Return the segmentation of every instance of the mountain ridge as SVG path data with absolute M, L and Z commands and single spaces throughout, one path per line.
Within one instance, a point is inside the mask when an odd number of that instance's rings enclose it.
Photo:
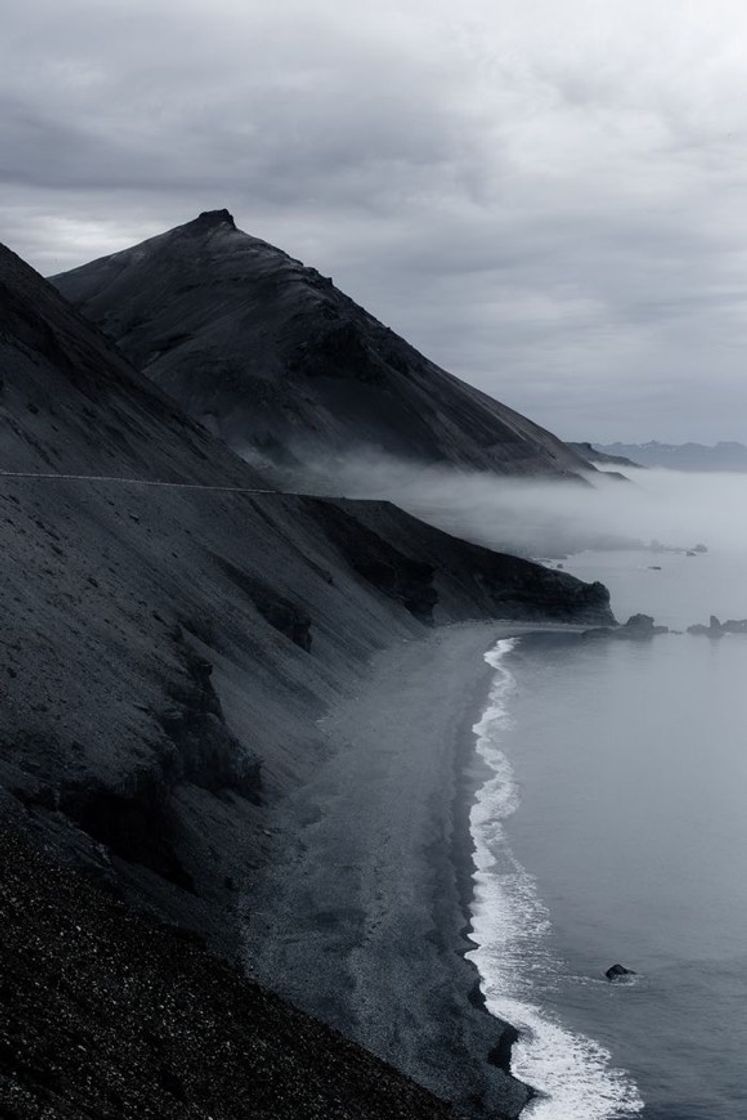
M 500 617 L 599 622 L 611 620 L 607 589 L 519 559 L 466 544 L 410 517 L 389 503 L 334 500 L 268 491 L 262 478 L 127 363 L 98 330 L 14 254 L 0 246 L 0 545 L 3 551 L 3 703 L 0 707 L 0 804 L 4 815 L 40 848 L 72 865 L 138 909 L 205 938 L 212 951 L 236 960 L 256 884 L 272 863 L 281 801 L 311 777 L 326 746 L 318 722 L 332 703 L 356 688 L 373 653 L 395 642 L 420 637 L 432 624 Z M 514 1115 L 527 1090 L 488 1060 L 507 1027 L 470 1003 L 464 974 L 456 978 L 454 946 L 422 945 L 430 983 L 448 986 L 460 1011 L 451 1031 L 427 1056 L 412 1051 L 402 1072 L 426 1086 L 437 1082 L 470 1116 Z M 408 993 L 406 977 L 388 1016 L 394 1030 L 418 1033 L 412 1012 L 423 992 Z M 308 1007 L 324 1019 L 326 1006 L 309 969 Z
M 658 467 L 684 471 L 720 471 L 747 472 L 747 446 L 737 441 L 720 441 L 713 445 L 706 445 L 690 441 L 683 444 L 668 444 L 653 440 L 643 444 L 625 444 L 618 442 L 607 445 L 595 444 L 595 448 L 609 455 L 629 455 L 643 466 Z
M 131 362 L 178 400 L 186 410 L 248 459 L 257 454 L 272 465 L 297 466 L 373 450 L 383 455 L 498 473 L 577 477 L 590 469 L 586 462 L 552 434 L 434 364 L 333 285 L 332 280 L 264 241 L 238 230 L 228 210 L 215 210 L 136 245 L 50 278 L 60 291 L 109 335 Z

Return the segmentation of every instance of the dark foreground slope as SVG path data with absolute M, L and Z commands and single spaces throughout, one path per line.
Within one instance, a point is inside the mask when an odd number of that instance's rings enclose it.
M 212 949 L 235 956 L 259 878 L 271 852 L 278 804 L 315 772 L 324 746 L 317 719 L 353 688 L 372 652 L 400 638 L 420 635 L 432 622 L 474 617 L 536 617 L 603 622 L 610 618 L 606 589 L 463 543 L 422 525 L 384 503 L 335 502 L 257 491 L 254 472 L 192 422 L 124 362 L 42 279 L 5 249 L 0 250 L 0 533 L 3 624 L 0 636 L 0 780 L 4 813 L 35 841 L 90 874 L 127 902 L 204 935 Z M 460 1077 L 511 1088 L 503 1072 L 486 1069 L 486 1055 L 503 1028 L 488 1022 L 484 1049 L 460 1060 Z M 445 1045 L 440 1062 L 447 1084 L 454 1057 Z M 142 478 L 167 480 L 166 485 L 143 485 Z
M 95 329 L 14 253 L 0 245 L 0 467 L 4 470 L 31 470 L 70 473 L 123 474 L 129 477 L 257 486 L 267 485 L 150 382 L 135 372 Z
M 78 1120 L 90 1116 L 102 1120 L 235 1120 L 240 1117 L 268 1120 L 438 1120 L 455 1115 L 449 1107 L 332 1030 L 288 1006 L 207 953 L 196 941 L 136 916 L 81 878 L 42 856 L 13 833 L 0 831 L 0 1114 L 8 1120 Z
M 440 369 L 333 286 L 332 281 L 264 242 L 239 231 L 227 211 L 213 211 L 144 243 L 52 278 L 61 291 L 114 339 L 129 359 L 178 400 L 188 412 L 212 428 L 242 455 L 257 455 L 286 467 L 299 459 L 318 468 L 336 454 L 374 451 L 402 458 L 512 474 L 571 475 L 589 466 L 562 442 L 527 419 Z

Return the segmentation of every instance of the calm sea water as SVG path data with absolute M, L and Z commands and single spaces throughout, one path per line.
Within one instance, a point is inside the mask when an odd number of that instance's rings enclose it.
M 491 776 L 480 791 L 471 817 L 477 865 L 473 911 L 474 957 L 490 1007 L 522 1028 L 513 1068 L 544 1093 L 528 1111 L 534 1120 L 597 1120 L 641 1116 L 646 1120 L 730 1120 L 747 1116 L 747 636 L 730 636 L 718 641 L 673 633 L 645 643 L 589 643 L 559 637 L 502 641 L 489 657 L 496 670 L 491 703 L 474 731 Z M 641 609 L 675 629 L 715 615 L 747 618 L 747 557 L 739 551 L 714 551 L 700 557 L 638 552 L 580 554 L 564 565 L 584 579 L 600 578 L 611 588 L 615 613 L 621 618 Z M 637 972 L 633 983 L 611 985 L 602 977 L 605 969 L 618 961 Z

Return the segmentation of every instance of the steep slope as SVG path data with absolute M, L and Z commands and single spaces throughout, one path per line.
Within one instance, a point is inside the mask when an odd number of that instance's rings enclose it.
M 81 473 L 123 474 L 131 477 L 264 487 L 268 486 L 195 423 L 151 382 L 136 373 L 91 325 L 9 249 L 0 246 L 0 416 L 0 466 L 4 469 Z
M 235 956 L 254 892 L 273 851 L 278 803 L 313 773 L 326 746 L 318 721 L 330 704 L 357 686 L 371 652 L 399 639 L 418 637 L 431 623 L 477 617 L 536 617 L 601 622 L 610 620 L 607 590 L 537 566 L 471 546 L 423 525 L 385 503 L 337 502 L 258 490 L 254 471 L 196 425 L 135 371 L 34 272 L 0 247 L 0 425 L 0 535 L 3 607 L 0 725 L 0 797 L 2 817 L 136 906 L 205 935 L 212 949 Z M 516 1085 L 486 1060 L 504 1028 L 466 1003 L 460 1048 L 451 1040 L 435 1058 L 447 1084 L 451 1068 L 470 1083 L 477 1100 L 516 1100 Z M 405 1072 L 418 1078 L 422 1068 L 409 1064 Z
M 244 979 L 177 931 L 134 916 L 83 879 L 41 855 L 12 833 L 0 832 L 0 958 L 4 972 L 0 993 L 0 1114 L 7 1120 L 74 1120 L 94 1116 L 99 1120 L 175 1120 L 191 1118 L 278 1120 L 448 1120 L 453 1110 L 363 1050 Z
M 619 466 L 625 468 L 641 468 L 640 464 L 625 456 L 612 454 L 600 450 L 589 442 L 569 442 L 568 446 L 586 460 L 591 465 L 599 463 L 612 466 Z
M 527 419 L 437 367 L 333 286 L 332 281 L 277 249 L 238 230 L 228 211 L 215 211 L 139 245 L 54 277 L 52 282 L 115 341 L 132 362 L 244 456 L 260 455 L 285 467 L 300 462 L 324 467 L 337 454 L 373 451 L 396 457 L 511 474 L 569 475 L 589 467 L 565 444 Z

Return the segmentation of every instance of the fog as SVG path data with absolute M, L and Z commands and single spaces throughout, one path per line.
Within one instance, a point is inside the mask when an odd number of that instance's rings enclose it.
M 500 478 L 490 474 L 416 465 L 388 458 L 363 455 L 317 466 L 319 491 L 363 498 L 386 498 L 421 518 L 453 534 L 493 548 L 536 556 L 558 556 L 588 548 L 648 547 L 659 543 L 667 548 L 690 549 L 701 542 L 711 549 L 747 552 L 747 475 L 732 473 L 680 473 L 663 469 L 627 470 L 623 479 L 611 473 L 588 473 L 589 484 Z

